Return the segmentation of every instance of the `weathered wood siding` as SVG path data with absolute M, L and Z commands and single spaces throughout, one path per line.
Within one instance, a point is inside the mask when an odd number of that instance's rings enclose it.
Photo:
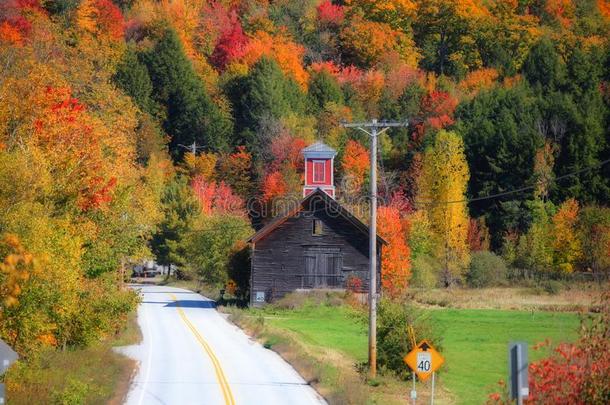
M 300 212 L 294 216 L 287 219 L 269 234 L 256 242 L 253 246 L 251 267 L 251 304 L 256 305 L 255 299 L 257 291 L 263 291 L 267 302 L 275 300 L 296 289 L 308 287 L 302 278 L 306 271 L 306 255 L 313 250 L 326 250 L 336 252 L 341 258 L 341 275 L 337 287 L 345 289 L 345 282 L 351 273 L 363 280 L 363 287 L 368 290 L 369 281 L 368 262 L 368 235 L 357 228 L 348 220 L 340 216 L 320 210 L 313 211 L 308 209 Z M 312 235 L 312 225 L 314 218 L 323 222 L 323 235 Z M 378 258 L 380 257 L 381 243 L 378 243 Z M 378 260 L 378 270 L 380 267 L 380 260 Z

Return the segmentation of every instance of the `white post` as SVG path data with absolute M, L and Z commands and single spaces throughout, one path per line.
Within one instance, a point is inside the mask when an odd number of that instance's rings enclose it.
M 370 279 L 369 292 L 370 305 L 369 310 L 369 358 L 370 374 L 371 378 L 376 378 L 377 360 L 377 355 L 376 348 L 377 344 L 376 333 L 376 313 L 377 291 L 377 241 L 376 222 L 377 200 L 377 126 L 376 127 L 377 120 L 374 119 L 371 134 L 370 167 L 370 186 L 371 194 L 369 246 Z
M 434 405 L 434 400 L 435 382 L 435 372 L 432 373 L 432 378 L 431 395 L 431 405 Z
M 416 404 L 417 393 L 416 392 L 416 376 L 414 370 L 412 373 L 413 388 L 411 392 L 411 397 L 413 404 L 414 405 Z

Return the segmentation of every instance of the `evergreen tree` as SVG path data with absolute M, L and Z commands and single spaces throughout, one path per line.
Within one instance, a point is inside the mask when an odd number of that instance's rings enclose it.
M 595 167 L 603 157 L 606 146 L 604 127 L 606 110 L 600 90 L 603 71 L 603 58 L 601 52 L 595 47 L 586 52 L 579 46 L 572 50 L 566 64 L 561 60 L 550 39 L 543 39 L 532 49 L 523 69 L 525 75 L 537 94 L 541 117 L 538 126 L 542 134 L 557 146 L 557 153 L 554 170 L 556 177 L 575 172 L 579 173 L 561 180 L 551 188 L 551 194 L 555 202 L 559 204 L 569 198 L 575 198 L 581 202 L 592 202 L 609 199 L 610 193 L 610 184 Z
M 566 67 L 556 50 L 554 45 L 551 40 L 547 38 L 543 38 L 532 47 L 523 65 L 522 71 L 527 80 L 534 88 L 538 88 L 546 92 L 554 90 L 558 90 L 566 83 Z
M 150 243 L 152 251 L 156 258 L 157 263 L 164 266 L 176 265 L 181 266 L 185 266 L 186 242 L 188 237 L 193 228 L 195 220 L 198 216 L 200 209 L 197 202 L 193 196 L 186 178 L 176 177 L 166 185 L 161 201 L 163 214 L 163 219 L 158 226 L 158 231 L 154 234 Z
M 130 46 L 126 50 L 114 76 L 114 80 L 119 87 L 132 98 L 135 104 L 143 111 L 154 115 L 155 111 L 154 101 L 152 99 L 153 86 L 149 76 L 147 68 L 139 61 L 137 55 Z
M 254 65 L 247 76 L 234 79 L 227 86 L 227 93 L 233 104 L 236 127 L 238 138 L 237 143 L 250 145 L 253 141 L 251 134 L 257 130 L 264 119 L 273 119 L 277 120 L 291 113 L 303 114 L 305 107 L 305 96 L 294 81 L 285 77 L 278 65 L 273 59 L 263 57 Z
M 229 116 L 215 105 L 208 94 L 201 79 L 197 76 L 191 63 L 186 56 L 177 35 L 174 30 L 167 28 L 153 49 L 141 55 L 148 69 L 153 84 L 155 100 L 166 108 L 166 117 L 164 123 L 164 129 L 171 137 L 170 150 L 175 157 L 182 155 L 184 151 L 179 148 L 179 144 L 187 145 L 194 141 L 210 150 L 223 150 L 227 148 L 232 130 L 232 121 Z
M 323 69 L 322 71 L 312 74 L 310 78 L 308 92 L 309 99 L 308 106 L 315 113 L 321 111 L 328 102 L 333 102 L 340 105 L 344 103 L 342 90 L 339 84 L 333 76 Z
M 464 138 L 466 154 L 470 169 L 469 196 L 475 198 L 517 189 L 534 183 L 534 160 L 537 149 L 543 145 L 543 138 L 536 125 L 541 121 L 536 98 L 527 87 L 519 86 L 511 89 L 500 88 L 481 93 L 475 98 L 457 108 L 456 116 L 459 120 L 457 128 Z M 485 216 L 492 238 L 492 247 L 498 248 L 505 233 L 512 229 L 524 231 L 529 223 L 529 210 L 522 201 L 532 198 L 532 191 L 524 192 L 470 203 L 471 214 L 475 217 Z
M 563 176 L 575 172 L 579 172 L 562 179 L 551 186 L 551 196 L 556 203 L 560 203 L 569 198 L 575 198 L 582 202 L 606 201 L 610 193 L 608 179 L 603 177 L 600 170 L 596 167 L 602 158 L 606 143 L 604 137 L 604 108 L 599 89 L 586 92 L 577 104 L 570 93 L 554 93 L 552 98 L 541 94 L 539 104 L 543 115 L 542 126 L 548 137 L 559 145 L 557 156 L 555 160 L 554 172 L 556 177 Z

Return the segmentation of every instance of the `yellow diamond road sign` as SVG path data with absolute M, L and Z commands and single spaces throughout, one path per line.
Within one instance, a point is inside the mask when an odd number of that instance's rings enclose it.
M 444 362 L 444 358 L 425 340 L 421 342 L 411 351 L 404 357 L 404 362 L 416 373 L 420 380 L 424 381 L 431 376 L 433 372 L 440 368 Z

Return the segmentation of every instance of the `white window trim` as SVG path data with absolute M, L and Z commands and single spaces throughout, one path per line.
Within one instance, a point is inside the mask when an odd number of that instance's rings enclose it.
M 312 160 L 312 183 L 315 184 L 325 184 L 326 178 L 325 172 L 326 168 L 326 161 L 324 160 Z M 323 170 L 322 171 L 322 181 L 316 180 L 316 163 L 322 163 Z

